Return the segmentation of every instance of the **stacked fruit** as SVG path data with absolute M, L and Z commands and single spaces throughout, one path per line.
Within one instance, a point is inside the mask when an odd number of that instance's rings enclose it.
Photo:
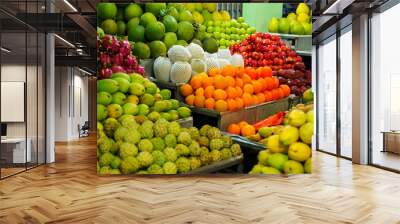
M 238 17 L 240 18 L 230 20 L 230 16 L 225 20 L 220 19 L 218 15 L 216 16 L 213 15 L 213 20 L 204 23 L 204 25 L 200 26 L 198 36 L 214 37 L 217 41 L 221 49 L 222 48 L 226 48 L 245 39 L 251 34 L 255 33 L 256 31 L 255 27 L 250 27 L 245 21 L 243 17 Z M 229 15 L 225 10 L 225 14 Z
M 186 173 L 201 167 L 207 165 L 241 155 L 241 150 L 239 144 L 233 144 L 232 139 L 228 136 L 223 136 L 218 128 L 212 127 L 208 125 L 203 126 L 199 131 L 196 127 L 186 128 L 181 128 L 178 122 L 169 122 L 165 119 L 161 118 L 154 122 L 150 120 L 146 120 L 141 123 L 136 122 L 132 115 L 128 115 L 117 125 L 111 127 L 107 124 L 98 123 L 98 129 L 97 152 L 98 158 L 97 167 L 99 174 L 169 174 Z
M 97 82 L 97 117 L 98 121 L 104 121 L 104 123 L 110 123 L 114 124 L 129 115 L 134 116 L 137 122 L 140 122 L 147 119 L 154 121 L 158 120 L 161 117 L 169 121 L 173 121 L 181 118 L 185 118 L 191 116 L 191 111 L 186 107 L 181 107 L 178 101 L 174 99 L 170 99 L 171 95 L 170 90 L 165 89 L 161 90 L 152 82 L 138 74 L 134 74 L 130 76 L 125 73 L 118 72 L 112 75 L 110 79 L 102 79 Z
M 238 110 L 249 106 L 280 99 L 290 95 L 290 88 L 286 85 L 279 85 L 278 79 L 272 76 L 272 70 L 268 67 L 264 67 L 256 69 L 230 66 L 228 65 L 222 69 L 214 68 L 210 69 L 208 73 L 201 73 L 192 77 L 189 83 L 181 86 L 180 89 L 181 94 L 185 97 L 185 101 L 188 105 L 215 110 L 219 112 L 232 111 Z
M 278 19 L 279 18 L 274 17 L 269 21 L 268 26 L 268 31 L 272 33 L 276 33 L 289 34 L 287 33 L 298 35 L 312 35 L 312 25 L 310 21 L 311 12 L 307 4 L 301 2 L 296 9 L 296 13 L 292 12 L 286 18 L 282 18 Z
M 297 107 L 288 112 L 283 122 L 283 125 L 271 126 L 266 126 L 259 129 L 256 138 L 265 138 L 259 141 L 264 144 L 267 150 L 260 151 L 258 155 L 258 164 L 254 166 L 250 173 L 251 174 L 280 174 L 278 173 L 292 174 L 311 173 L 311 168 L 312 164 L 311 157 L 312 152 L 310 146 L 312 141 L 314 121 L 314 114 L 311 106 L 298 105 Z
M 307 70 L 301 57 L 294 50 L 289 47 L 281 40 L 279 36 L 266 33 L 256 33 L 251 35 L 245 40 L 238 44 L 235 44 L 230 47 L 231 53 L 240 53 L 243 57 L 245 66 L 259 67 L 262 66 L 270 66 L 275 76 L 280 77 L 281 84 L 286 84 L 292 88 L 293 94 L 300 95 L 311 86 L 311 72 Z
M 139 66 L 137 62 L 136 57 L 132 55 L 131 48 L 131 44 L 126 40 L 117 40 L 116 36 L 106 35 L 99 35 L 100 39 L 98 39 L 98 50 L 97 50 L 99 66 L 99 79 L 108 78 L 114 73 L 119 72 L 133 73 L 134 72 L 142 74 L 144 73 L 143 67 Z

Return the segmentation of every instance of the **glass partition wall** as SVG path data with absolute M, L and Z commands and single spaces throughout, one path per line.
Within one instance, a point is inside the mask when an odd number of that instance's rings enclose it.
M 400 45 L 397 44 L 398 40 L 398 30 L 392 28 L 397 27 L 400 20 L 400 3 L 382 12 L 374 14 L 371 19 L 371 28 L 370 32 L 371 38 L 371 43 L 370 50 L 371 60 L 370 109 L 370 119 L 371 123 L 370 128 L 370 138 L 371 142 L 370 157 L 370 163 L 377 166 L 400 172 L 400 101 L 398 97 L 400 94 L 400 72 L 398 51 L 400 51 Z
M 328 38 L 322 41 L 317 45 L 316 50 L 317 92 L 317 145 L 316 143 L 317 150 L 348 159 L 352 159 L 352 66 L 352 31 L 351 24 Z
M 18 19 L 22 14 L 9 12 L 1 7 L 5 3 L 0 3 L 0 44 L 1 49 L 0 64 L 0 91 L 1 89 L 0 106 L 1 139 L 0 150 L 0 178 L 2 179 L 15 174 L 45 163 L 45 75 L 45 34 L 38 31 Z M 19 10 L 26 12 L 37 12 L 38 8 L 38 3 L 27 5 L 26 1 L 22 1 L 17 4 Z

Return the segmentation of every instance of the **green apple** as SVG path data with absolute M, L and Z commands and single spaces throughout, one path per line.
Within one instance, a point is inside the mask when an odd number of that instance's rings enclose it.
M 288 151 L 288 155 L 290 159 L 300 162 L 304 162 L 305 161 L 309 158 L 311 157 L 311 148 L 306 144 L 301 142 L 297 142 L 292 144 L 291 144 Z
M 271 167 L 264 167 L 261 169 L 261 173 L 264 174 L 281 174 L 281 173 L 278 169 Z
M 289 125 L 284 127 L 279 135 L 279 137 L 280 141 L 283 145 L 288 146 L 295 142 L 299 139 L 299 131 L 296 127 L 290 126 Z
M 108 116 L 108 117 L 112 118 L 116 118 L 120 117 L 123 113 L 123 111 L 122 107 L 118 104 L 111 104 L 107 106 Z
M 299 162 L 293 160 L 289 160 L 287 161 L 286 161 L 283 167 L 284 173 L 287 174 L 303 174 L 304 172 L 304 170 L 303 165 Z
M 213 26 L 214 24 L 214 22 L 212 21 L 208 21 L 207 24 L 207 26 Z
M 288 118 L 289 120 L 289 124 L 292 126 L 299 127 L 303 125 L 306 121 L 307 118 L 305 113 L 301 110 L 297 109 L 293 109 L 293 110 L 289 112 Z
M 214 31 L 214 27 L 210 26 L 208 27 L 207 28 L 207 33 L 213 33 Z
M 269 165 L 268 163 L 268 159 L 271 154 L 268 150 L 263 150 L 261 151 L 260 151 L 257 157 L 258 161 L 258 163 L 264 165 L 264 166 L 268 166 Z
M 237 22 L 242 23 L 244 23 L 245 19 L 242 17 L 238 17 L 237 20 Z
M 133 115 L 134 115 L 138 114 L 139 110 L 136 104 L 130 103 L 125 103 L 123 106 L 124 114 Z
M 111 103 L 114 104 L 116 104 L 123 105 L 125 101 L 126 97 L 127 96 L 123 93 L 121 92 L 117 92 L 113 94 L 112 97 Z
M 287 149 L 280 143 L 280 139 L 279 135 L 275 135 L 277 134 L 270 136 L 269 136 L 266 143 L 266 148 L 270 151 L 274 153 L 278 153 L 285 152 Z
M 307 144 L 311 144 L 313 133 L 313 123 L 308 122 L 306 123 L 300 127 L 299 132 L 300 138 L 303 142 Z
M 305 173 L 309 173 L 308 174 L 312 172 L 312 159 L 310 156 L 309 160 L 308 158 L 304 164 L 304 169 Z
M 284 164 L 288 161 L 288 156 L 286 154 L 278 153 L 272 153 L 268 158 L 268 164 L 272 167 L 277 169 L 281 171 L 283 171 Z

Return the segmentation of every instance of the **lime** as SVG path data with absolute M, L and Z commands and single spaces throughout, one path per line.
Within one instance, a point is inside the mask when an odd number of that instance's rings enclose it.
M 145 31 L 145 35 L 146 39 L 150 41 L 157 40 L 161 40 L 163 37 L 165 32 L 165 28 L 163 23 L 159 22 L 155 22 L 147 25 Z
M 140 17 L 143 13 L 142 8 L 137 4 L 132 3 L 125 7 L 125 17 L 126 21 L 128 21 L 132 18 L 136 17 Z
M 152 41 L 149 45 L 151 53 L 151 57 L 154 58 L 156 58 L 160 56 L 166 56 L 166 52 L 167 50 L 166 46 L 162 41 L 156 40 L 157 41 Z
M 136 25 L 129 29 L 128 30 L 128 37 L 129 41 L 137 42 L 141 42 L 145 41 L 145 28 L 143 26 L 139 25 Z
M 162 21 L 165 27 L 165 31 L 168 32 L 176 32 L 178 28 L 178 24 L 176 20 L 173 16 L 169 15 L 165 15 L 167 16 L 164 16 L 163 21 Z
M 163 41 L 166 46 L 168 49 L 174 45 L 175 45 L 177 41 L 177 37 L 175 33 L 171 32 L 167 32 L 164 37 Z
M 148 45 L 142 42 L 136 42 L 133 49 L 133 54 L 141 59 L 148 59 L 150 56 L 150 49 Z
M 144 26 L 145 27 L 149 24 L 157 22 L 157 20 L 155 16 L 151 13 L 149 12 L 147 12 L 143 14 L 140 18 L 140 24 Z
M 107 19 L 102 22 L 100 27 L 104 30 L 105 33 L 108 34 L 115 35 L 117 32 L 118 28 L 117 24 L 114 20 L 110 19 Z
M 105 19 L 112 19 L 116 17 L 117 13 L 117 7 L 115 3 L 101 3 L 97 4 L 97 13 L 100 18 Z
M 117 24 L 117 34 L 121 36 L 125 35 L 126 26 L 124 22 L 122 21 L 118 21 Z

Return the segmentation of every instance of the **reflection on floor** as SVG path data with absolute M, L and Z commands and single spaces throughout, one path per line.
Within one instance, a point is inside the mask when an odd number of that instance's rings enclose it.
M 0 181 L 0 223 L 165 223 L 325 223 L 400 223 L 400 200 L 393 200 L 400 197 L 400 175 L 370 166 L 354 165 L 350 161 L 314 151 L 314 171 L 312 175 L 278 176 L 274 175 L 260 176 L 233 175 L 228 176 L 152 177 L 117 176 L 97 176 L 96 171 L 96 138 L 86 138 L 78 142 L 56 146 L 56 163 L 39 167 L 18 175 Z
M 373 157 L 373 164 L 379 165 L 385 167 L 386 167 L 400 171 L 400 155 L 395 153 L 387 152 L 375 151 Z

